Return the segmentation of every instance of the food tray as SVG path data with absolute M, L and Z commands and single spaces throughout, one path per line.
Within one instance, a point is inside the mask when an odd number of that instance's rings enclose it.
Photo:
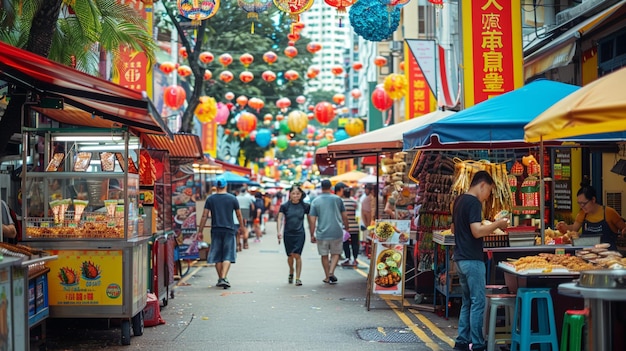
M 444 245 L 455 245 L 455 236 L 452 234 L 445 235 L 441 234 L 441 231 L 435 231 L 437 232 L 433 232 L 433 241 L 439 244 Z
M 112 219 L 100 213 L 92 212 L 84 212 L 81 220 L 77 222 L 73 220 L 73 211 L 66 211 L 66 219 L 60 223 L 54 223 L 54 218 L 25 217 L 26 229 L 26 235 L 28 239 L 39 238 L 96 238 L 115 239 L 124 238 L 124 231 L 123 220 Z

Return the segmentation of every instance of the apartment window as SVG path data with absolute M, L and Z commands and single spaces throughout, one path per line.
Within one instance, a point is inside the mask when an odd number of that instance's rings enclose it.
M 598 42 L 598 61 L 599 75 L 602 76 L 620 68 L 626 66 L 626 30 L 623 30 L 607 37 Z
M 425 18 L 426 6 L 418 6 L 418 33 L 421 34 L 425 34 L 426 29 L 424 28 L 426 27 L 425 22 Z

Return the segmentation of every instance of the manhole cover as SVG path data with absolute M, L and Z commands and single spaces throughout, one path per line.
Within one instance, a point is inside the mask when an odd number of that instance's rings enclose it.
M 367 341 L 381 342 L 388 343 L 415 343 L 421 341 L 414 333 L 409 330 L 405 328 L 389 328 L 379 327 L 377 328 L 371 328 L 361 329 L 357 330 L 357 334 L 360 339 Z

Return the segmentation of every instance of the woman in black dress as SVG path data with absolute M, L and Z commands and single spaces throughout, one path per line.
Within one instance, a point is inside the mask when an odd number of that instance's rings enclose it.
M 304 220 L 306 215 L 308 217 L 310 206 L 302 201 L 306 195 L 300 187 L 295 186 L 291 188 L 289 195 L 289 201 L 281 204 L 277 220 L 278 233 L 277 235 L 279 243 L 284 237 L 284 245 L 288 258 L 289 272 L 288 281 L 290 284 L 294 282 L 294 262 L 295 264 L 295 284 L 298 286 L 302 285 L 300 277 L 302 266 L 301 256 L 305 240 Z

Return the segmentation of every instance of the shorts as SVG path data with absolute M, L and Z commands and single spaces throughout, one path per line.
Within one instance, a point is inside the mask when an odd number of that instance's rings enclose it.
M 212 228 L 211 233 L 211 244 L 207 260 L 208 263 L 213 264 L 227 261 L 232 263 L 236 263 L 236 238 L 235 231 L 223 228 Z
M 317 246 L 319 255 L 324 256 L 328 255 L 329 253 L 333 255 L 340 255 L 343 251 L 343 237 L 338 239 L 328 240 L 317 240 Z

